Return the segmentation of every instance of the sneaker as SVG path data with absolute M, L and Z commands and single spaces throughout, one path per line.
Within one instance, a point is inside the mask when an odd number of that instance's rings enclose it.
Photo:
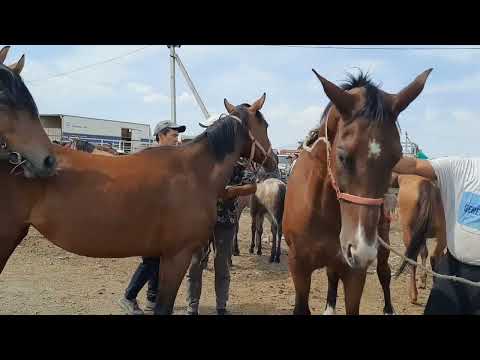
M 137 299 L 133 300 L 129 300 L 124 297 L 118 301 L 119 304 L 122 309 L 129 315 L 141 315 L 145 314 L 143 312 L 138 305 Z
M 146 305 L 143 311 L 144 314 L 147 315 L 153 315 L 156 303 L 148 300 L 146 301 Z

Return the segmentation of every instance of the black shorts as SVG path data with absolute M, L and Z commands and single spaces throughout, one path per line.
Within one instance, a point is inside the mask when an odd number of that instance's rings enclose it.
M 427 303 L 424 313 L 426 315 L 464 315 L 471 314 L 480 315 L 480 287 L 476 287 L 469 285 L 448 280 L 434 278 L 434 284 Z M 476 282 L 480 282 L 480 266 L 476 266 L 470 265 L 460 262 L 448 252 L 438 263 L 435 270 L 441 274 L 461 277 Z

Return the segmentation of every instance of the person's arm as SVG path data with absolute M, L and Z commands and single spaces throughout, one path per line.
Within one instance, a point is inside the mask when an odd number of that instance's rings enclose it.
M 409 175 L 415 175 L 422 176 L 431 180 L 436 180 L 437 178 L 435 171 L 430 162 L 426 160 L 422 160 L 414 158 L 402 157 L 398 163 L 397 163 L 393 169 L 393 172 L 400 174 Z
M 233 198 L 240 196 L 244 196 L 249 195 L 255 193 L 257 188 L 257 183 L 252 183 L 254 184 L 249 184 L 238 186 L 227 186 L 220 195 L 221 199 L 225 200 Z

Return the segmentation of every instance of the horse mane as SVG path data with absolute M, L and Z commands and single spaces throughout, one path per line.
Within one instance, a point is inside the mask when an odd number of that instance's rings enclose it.
M 19 110 L 26 110 L 35 116 L 38 116 L 38 109 L 34 100 L 31 94 L 20 76 L 7 66 L 0 64 L 0 107 L 13 107 Z
M 384 119 L 388 117 L 389 113 L 389 109 L 385 105 L 383 92 L 380 89 L 380 85 L 373 83 L 369 74 L 360 70 L 357 76 L 347 72 L 347 78 L 340 86 L 340 88 L 347 91 L 356 88 L 364 87 L 366 91 L 366 100 L 364 106 L 355 116 L 361 116 L 369 120 L 372 125 L 383 123 Z M 310 146 L 318 139 L 321 127 L 325 125 L 326 117 L 333 104 L 329 101 L 323 112 L 318 126 L 309 132 L 306 139 L 306 145 Z
M 236 139 L 240 133 L 246 135 L 247 120 L 248 118 L 247 110 L 251 105 L 245 103 L 236 107 L 237 112 L 241 120 L 241 124 L 229 114 L 222 117 L 209 127 L 201 134 L 194 139 L 191 144 L 197 143 L 206 138 L 210 149 L 217 161 L 222 161 L 229 154 L 234 152 Z M 266 121 L 260 111 L 257 111 L 256 116 L 261 121 Z M 242 136 L 243 140 L 246 137 Z M 189 144 L 184 145 L 188 146 Z

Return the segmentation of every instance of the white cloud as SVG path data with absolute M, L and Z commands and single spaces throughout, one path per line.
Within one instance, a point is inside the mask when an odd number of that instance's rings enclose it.
M 144 94 L 148 94 L 152 92 L 153 90 L 152 86 L 148 85 L 148 84 L 133 82 L 129 82 L 127 85 L 128 88 L 133 91 L 137 93 Z
M 427 58 L 435 58 L 447 61 L 456 64 L 466 64 L 471 63 L 478 62 L 479 56 L 480 55 L 479 50 L 461 50 L 452 49 L 448 50 L 416 50 L 410 52 L 412 56 L 421 56 Z M 447 48 L 449 46 L 444 46 Z M 472 47 L 471 45 L 467 47 Z
M 480 89 L 480 73 L 475 73 L 467 77 L 457 80 L 446 82 L 442 84 L 431 84 L 424 90 L 425 94 L 437 94 L 459 92 L 472 91 Z
M 143 101 L 146 103 L 156 103 L 160 102 L 162 103 L 166 103 L 170 101 L 170 97 L 167 96 L 159 93 L 153 92 L 143 96 Z

